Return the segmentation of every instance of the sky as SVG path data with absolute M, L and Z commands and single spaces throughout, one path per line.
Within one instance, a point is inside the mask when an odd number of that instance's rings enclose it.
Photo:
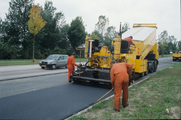
M 122 25 L 126 22 L 130 25 L 131 29 L 134 23 L 156 23 L 158 28 L 156 34 L 157 34 L 156 38 L 158 38 L 158 35 L 165 30 L 167 31 L 169 36 L 174 36 L 179 42 L 181 39 L 181 7 L 180 9 L 181 4 L 181 0 L 48 0 L 53 2 L 53 6 L 57 8 L 56 12 L 63 12 L 65 17 L 66 23 L 70 24 L 72 20 L 76 18 L 78 16 L 82 17 L 86 30 L 89 34 L 95 29 L 95 25 L 98 21 L 98 16 L 103 15 L 109 18 L 109 26 L 113 26 L 116 27 L 116 31 L 119 31 L 119 27 L 121 21 Z M 12 0 L 0 0 L 1 5 L 0 10 L 0 16 L 4 21 L 5 15 L 5 13 L 8 13 L 9 3 Z M 35 4 L 39 3 L 42 7 L 44 4 L 47 0 L 34 0 Z

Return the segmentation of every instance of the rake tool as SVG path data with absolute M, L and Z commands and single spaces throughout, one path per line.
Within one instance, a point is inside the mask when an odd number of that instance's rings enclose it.
M 107 93 L 97 100 L 94 104 L 98 102 L 99 101 L 108 94 L 114 89 L 112 88 L 111 90 L 107 92 Z

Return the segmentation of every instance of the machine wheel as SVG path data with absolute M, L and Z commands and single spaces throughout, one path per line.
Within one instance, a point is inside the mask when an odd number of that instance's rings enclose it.
M 146 76 L 148 75 L 148 68 L 146 72 L 144 72 L 145 77 Z
M 151 68 L 149 70 L 150 73 L 153 73 L 154 69 L 154 65 L 155 64 L 151 63 Z
M 56 69 L 56 65 L 52 65 L 52 69 Z
M 154 72 L 156 72 L 157 68 L 157 63 L 155 61 L 154 66 Z
M 149 70 L 148 63 L 147 66 L 147 70 L 144 74 L 146 77 L 148 74 Z
M 145 76 L 144 75 L 144 72 L 139 74 L 140 76 L 141 77 Z

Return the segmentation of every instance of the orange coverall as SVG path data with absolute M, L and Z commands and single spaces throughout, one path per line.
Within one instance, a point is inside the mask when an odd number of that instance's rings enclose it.
M 73 75 L 74 69 L 74 65 L 77 66 L 79 65 L 75 64 L 75 60 L 73 56 L 70 56 L 67 61 L 68 73 L 68 81 L 70 81 L 70 77 L 72 73 Z
M 124 63 L 115 63 L 111 69 L 110 75 L 111 77 L 111 83 L 114 89 L 114 106 L 116 110 L 120 110 L 120 99 L 122 88 L 123 90 L 122 105 L 125 107 L 127 103 L 128 97 L 128 93 L 129 79 L 129 75 L 133 74 L 132 73 L 133 67 L 132 69 L 132 64 Z M 127 73 L 127 69 L 128 67 L 128 71 Z
M 122 39 L 125 40 L 129 41 L 128 42 L 128 47 L 129 49 L 130 44 L 136 45 L 131 41 L 133 40 L 129 37 L 126 38 Z

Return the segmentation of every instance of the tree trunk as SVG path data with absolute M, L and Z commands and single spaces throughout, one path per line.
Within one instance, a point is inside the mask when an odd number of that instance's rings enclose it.
M 35 37 L 33 37 L 33 62 L 35 62 L 34 55 L 34 49 Z

